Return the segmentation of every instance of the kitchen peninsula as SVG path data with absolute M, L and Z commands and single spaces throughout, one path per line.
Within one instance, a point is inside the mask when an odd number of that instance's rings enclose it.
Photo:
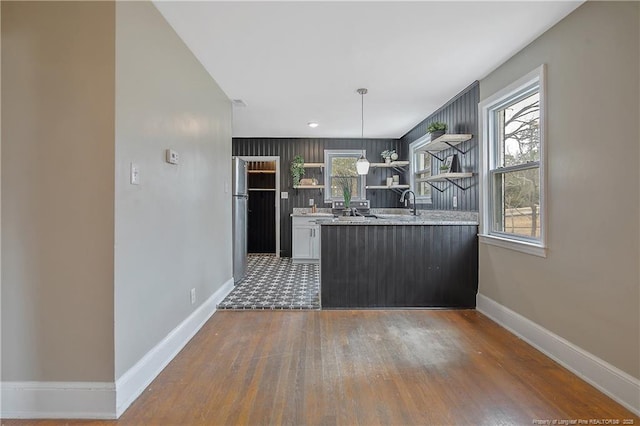
M 477 237 L 478 227 L 477 212 L 439 211 L 422 211 L 420 215 L 378 215 L 374 218 L 352 220 L 336 219 L 319 219 L 321 242 L 320 260 L 321 268 L 321 308 L 409 308 L 413 307 L 474 308 L 478 284 L 478 248 Z

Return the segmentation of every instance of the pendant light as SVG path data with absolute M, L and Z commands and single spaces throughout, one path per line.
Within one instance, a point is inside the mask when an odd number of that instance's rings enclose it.
M 369 161 L 365 158 L 364 153 L 364 148 L 363 148 L 361 156 L 356 163 L 356 167 L 358 175 L 367 175 L 369 170 L 370 165 Z M 361 136 L 362 142 L 362 147 L 364 143 L 364 95 L 369 91 L 365 88 L 361 88 L 357 90 L 357 93 L 361 95 Z

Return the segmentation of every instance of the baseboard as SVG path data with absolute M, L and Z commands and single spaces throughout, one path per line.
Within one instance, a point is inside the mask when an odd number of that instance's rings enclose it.
M 216 310 L 216 306 L 230 293 L 234 285 L 233 279 L 230 279 L 188 317 L 117 380 L 115 384 L 116 394 L 116 418 L 120 417 L 124 412 L 191 339 L 200 329 Z
M 22 418 L 35 419 L 116 419 L 115 406 L 116 395 L 114 383 L 104 382 L 2 382 L 0 387 L 1 397 L 1 404 L 0 417 L 4 419 L 18 419 Z
M 630 375 L 528 319 L 487 297 L 478 293 L 476 309 L 525 341 L 587 382 L 637 415 L 640 415 L 640 380 Z
M 7 419 L 27 418 L 32 419 L 115 419 L 119 417 L 201 328 L 216 310 L 216 305 L 222 301 L 233 288 L 233 279 L 230 279 L 206 301 L 152 349 L 137 363 L 114 383 L 108 382 L 0 382 L 0 418 Z

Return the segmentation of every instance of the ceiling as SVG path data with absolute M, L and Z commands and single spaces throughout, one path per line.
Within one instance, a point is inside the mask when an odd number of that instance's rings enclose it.
M 399 138 L 475 80 L 481 79 L 580 5 L 582 1 L 562 2 L 551 1 L 533 2 L 427 2 L 367 1 L 345 2 L 282 2 L 156 1 L 155 5 L 216 81 L 230 99 L 243 99 L 247 107 L 234 107 L 233 137 L 329 137 L 348 138 L 361 136 L 361 98 L 355 91 L 362 86 L 370 91 L 364 98 L 364 138 Z M 315 120 L 320 124 L 315 130 L 306 125 Z

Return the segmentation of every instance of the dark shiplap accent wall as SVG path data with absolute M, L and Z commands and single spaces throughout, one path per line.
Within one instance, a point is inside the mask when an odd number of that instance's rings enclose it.
M 402 225 L 335 225 L 321 227 L 321 244 L 322 308 L 441 307 L 474 307 L 478 284 L 478 263 L 477 226 L 467 225 L 454 226 L 440 225 L 424 226 Z
M 467 154 L 463 155 L 452 149 L 441 152 L 440 158 L 457 153 L 462 172 L 474 172 L 474 177 L 457 182 L 464 187 L 470 186 L 470 188 L 464 191 L 446 182 L 438 182 L 434 184 L 442 189 L 447 188 L 442 193 L 432 188 L 432 198 L 433 204 L 422 206 L 424 208 L 442 210 L 453 210 L 452 201 L 454 194 L 458 199 L 458 206 L 456 210 L 471 211 L 478 211 L 479 181 L 479 157 L 477 112 L 479 97 L 479 82 L 474 82 L 457 96 L 417 125 L 401 138 L 400 151 L 406 159 L 410 143 L 426 134 L 426 130 L 429 124 L 435 121 L 441 121 L 447 123 L 448 127 L 447 133 L 469 133 L 473 135 L 472 139 L 457 146 Z M 432 159 L 432 173 L 438 173 L 441 161 Z
M 232 153 L 237 156 L 279 156 L 281 169 L 280 184 L 280 191 L 289 193 L 289 199 L 280 200 L 281 215 L 280 220 L 281 256 L 291 257 L 291 215 L 294 207 L 308 207 L 308 200 L 313 197 L 318 207 L 331 207 L 324 204 L 324 194 L 317 190 L 302 189 L 298 190 L 294 189 L 290 169 L 291 162 L 296 155 L 301 155 L 307 163 L 323 163 L 325 149 L 365 149 L 367 158 L 371 162 L 382 162 L 381 152 L 388 149 L 399 149 L 400 140 L 396 139 L 363 139 L 305 138 L 233 138 Z M 371 207 L 400 207 L 398 194 L 390 190 L 367 190 L 367 197 L 371 202 Z M 382 185 L 387 176 L 397 173 L 390 169 L 371 169 L 367 179 L 367 185 Z M 318 169 L 306 169 L 305 178 L 317 177 L 319 184 L 323 184 L 323 176 Z M 406 183 L 405 176 L 400 175 L 401 183 Z M 408 158 L 401 155 L 399 159 L 404 160 Z

